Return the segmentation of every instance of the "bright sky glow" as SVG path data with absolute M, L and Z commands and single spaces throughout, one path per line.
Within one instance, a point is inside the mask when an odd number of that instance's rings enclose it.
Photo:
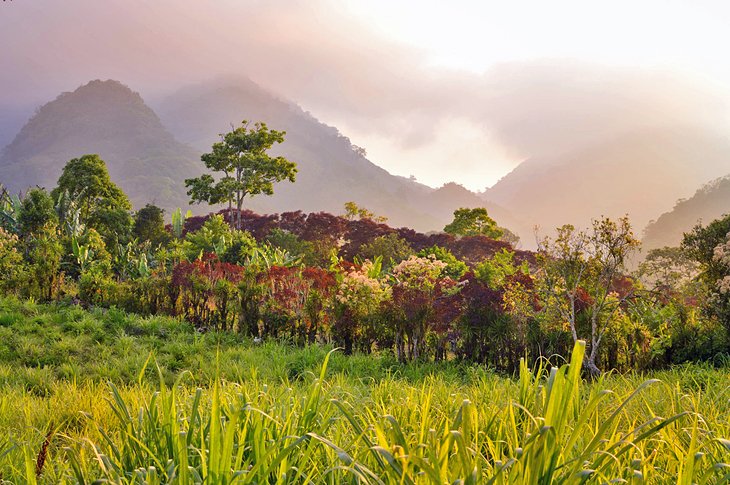
M 141 5 L 122 0 L 69 0 L 62 2 L 0 2 L 0 106 L 42 102 L 95 78 L 115 78 L 140 91 L 146 99 L 158 98 L 187 83 L 228 74 L 246 75 L 265 87 L 296 102 L 323 121 L 337 127 L 355 143 L 366 148 L 371 160 L 394 173 L 416 178 L 435 187 L 452 180 L 478 191 L 490 186 L 525 158 L 545 156 L 504 137 L 528 125 L 530 137 L 550 137 L 535 124 L 560 125 L 559 99 L 570 104 L 574 91 L 599 100 L 606 91 L 614 94 L 607 106 L 632 98 L 633 86 L 655 78 L 659 91 L 676 81 L 691 86 L 670 91 L 689 105 L 725 105 L 730 99 L 730 2 L 658 0 L 626 1 L 546 1 L 318 0 L 300 1 L 224 0 L 216 3 L 193 0 L 161 0 Z M 601 119 L 602 113 L 573 113 L 574 121 Z M 672 111 L 675 116 L 704 116 L 701 108 L 691 112 Z M 643 108 L 646 115 L 666 109 L 654 103 Z M 577 125 L 565 128 L 591 133 L 591 124 Z M 553 90 L 552 98 L 536 96 L 544 86 Z M 551 117 L 541 111 L 543 103 L 553 110 Z M 533 106 L 518 106 L 522 99 L 530 99 Z M 726 128 L 727 114 L 717 124 Z M 637 80 L 626 79 L 626 73 L 638 75 Z M 581 107 L 565 104 L 565 109 L 573 111 Z

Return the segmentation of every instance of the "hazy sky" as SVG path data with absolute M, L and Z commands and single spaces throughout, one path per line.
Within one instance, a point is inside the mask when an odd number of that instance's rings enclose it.
M 246 75 L 263 86 L 294 101 L 326 123 L 336 126 L 356 144 L 365 147 L 371 160 L 394 173 L 414 176 L 433 187 L 452 180 L 477 190 L 491 185 L 525 158 L 551 156 L 583 144 L 596 143 L 624 132 L 664 124 L 685 124 L 727 131 L 727 102 L 730 98 L 730 2 L 666 1 L 554 1 L 351 1 L 117 0 L 16 0 L 0 2 L 0 106 L 37 105 L 95 78 L 117 78 L 152 102 L 186 84 L 225 75 Z

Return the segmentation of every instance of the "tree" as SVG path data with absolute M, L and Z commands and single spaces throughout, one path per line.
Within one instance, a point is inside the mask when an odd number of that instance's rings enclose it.
M 55 226 L 58 222 L 58 218 L 54 208 L 53 200 L 46 190 L 41 188 L 34 188 L 27 192 L 23 199 L 18 217 L 18 224 L 20 232 L 25 238 L 39 231 L 49 225 Z
M 110 178 L 105 162 L 97 154 L 88 154 L 78 158 L 70 160 L 65 166 L 62 173 L 57 182 L 57 186 L 51 193 L 52 198 L 57 201 L 63 195 L 69 199 L 76 201 L 82 221 L 88 221 L 101 210 L 121 209 L 126 211 L 131 210 L 131 204 L 126 194 Z M 62 220 L 65 214 L 61 213 Z
M 164 210 L 154 205 L 147 204 L 136 213 L 134 219 L 133 234 L 140 242 L 149 241 L 156 245 L 164 242 L 170 238 L 169 234 L 165 229 Z
M 713 221 L 706 226 L 702 226 L 702 224 L 697 224 L 689 233 L 685 233 L 682 241 L 681 246 L 688 256 L 700 265 L 700 278 L 711 286 L 725 275 L 725 270 L 722 262 L 715 258 L 715 249 L 721 244 L 725 244 L 728 233 L 730 233 L 730 215 L 726 215 Z
M 375 238 L 371 241 L 362 245 L 359 250 L 358 255 L 363 259 L 368 259 L 373 260 L 379 256 L 390 266 L 397 264 L 406 259 L 414 253 L 412 247 L 403 239 L 399 237 L 397 233 L 391 233 L 386 235 L 380 236 Z
M 130 214 L 131 204 L 126 194 L 110 178 L 105 162 L 97 154 L 87 154 L 68 162 L 58 180 L 56 188 L 51 192 L 51 196 L 56 202 L 62 224 L 68 219 L 76 217 L 80 223 L 97 230 L 109 248 L 128 241 L 131 233 L 132 219 Z M 78 211 L 77 215 L 71 212 Z
M 539 275 L 544 303 L 568 323 L 574 342 L 585 340 L 590 341 L 590 354 L 583 364 L 593 376 L 601 373 L 596 364 L 599 348 L 609 324 L 625 301 L 633 295 L 631 291 L 616 291 L 618 285 L 624 282 L 625 261 L 641 244 L 634 236 L 627 216 L 616 222 L 608 218 L 593 221 L 591 231 L 578 231 L 570 224 L 557 229 L 557 236 L 554 241 L 546 238 L 539 243 L 538 250 L 540 271 Z M 578 328 L 578 314 L 587 314 L 589 336 L 578 335 L 584 331 Z
M 211 152 L 202 155 L 201 159 L 209 170 L 223 175 L 218 179 L 208 173 L 196 178 L 186 179 L 185 183 L 192 203 L 205 202 L 212 205 L 228 202 L 229 210 L 234 202 L 236 207 L 235 227 L 241 230 L 241 211 L 244 198 L 260 194 L 273 195 L 273 184 L 284 180 L 295 181 L 297 171 L 296 164 L 280 156 L 272 157 L 266 152 L 276 143 L 283 143 L 285 132 L 270 130 L 265 123 L 256 123 L 250 129 L 250 123 L 244 119 L 241 126 L 222 136 L 222 141 L 213 144 Z
M 345 203 L 345 215 L 344 217 L 348 220 L 371 220 L 377 223 L 383 223 L 387 222 L 388 218 L 384 216 L 377 216 L 371 211 L 362 206 L 358 206 L 354 201 L 350 201 Z
M 7 231 L 0 226 L 0 289 L 6 293 L 17 292 L 19 287 L 19 277 L 22 273 L 23 265 L 23 260 L 21 252 L 17 249 L 20 247 L 18 236 Z
M 493 289 L 500 289 L 510 277 L 520 272 L 525 275 L 529 274 L 529 268 L 527 262 L 525 261 L 518 265 L 514 263 L 514 252 L 505 249 L 498 252 L 490 259 L 486 259 L 475 266 L 474 271 L 476 277 L 487 285 Z
M 730 254 L 730 248 L 727 243 L 730 232 L 730 215 L 726 215 L 704 226 L 697 224 L 690 233 L 685 233 L 681 246 L 688 256 L 699 264 L 699 271 L 698 279 L 703 285 L 708 298 L 706 300 L 706 308 L 710 314 L 716 315 L 729 331 L 730 329 L 730 258 L 726 255 Z
M 454 218 L 452 222 L 444 227 L 444 232 L 457 236 L 475 236 L 482 235 L 494 239 L 500 239 L 504 232 L 499 228 L 496 222 L 488 214 L 487 209 L 483 208 L 476 208 L 472 209 L 466 208 L 461 208 L 454 211 Z
M 639 275 L 652 289 L 668 291 L 678 291 L 696 277 L 698 270 L 698 264 L 690 258 L 686 251 L 679 247 L 670 247 L 666 246 L 662 248 L 656 248 L 649 251 L 644 260 L 639 266 L 638 271 Z

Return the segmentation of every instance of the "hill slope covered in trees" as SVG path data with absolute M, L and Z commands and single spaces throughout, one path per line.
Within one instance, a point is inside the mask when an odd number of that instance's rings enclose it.
M 591 219 L 600 216 L 618 217 L 628 214 L 635 228 L 641 228 L 658 215 L 670 209 L 674 201 L 690 194 L 709 179 L 723 175 L 727 170 L 727 161 L 730 154 L 730 141 L 700 128 L 672 126 L 617 136 L 578 150 L 560 154 L 526 160 L 486 192 L 485 196 L 519 215 L 530 225 L 538 224 L 544 232 L 567 223 L 585 227 Z
M 691 198 L 678 201 L 672 210 L 661 215 L 658 219 L 647 226 L 644 234 L 643 243 L 645 250 L 666 246 L 677 246 L 681 241 L 683 233 L 687 232 L 700 221 L 706 224 L 730 212 L 730 175 L 717 179 L 701 187 Z
M 0 181 L 12 190 L 19 191 L 35 185 L 52 188 L 67 161 L 85 154 L 94 153 L 106 161 L 111 176 L 129 195 L 135 207 L 140 207 L 150 200 L 167 209 L 187 205 L 188 199 L 183 186 L 183 179 L 199 174 L 203 167 L 195 150 L 179 142 L 164 128 L 156 114 L 146 105 L 141 96 L 117 81 L 102 81 L 96 80 L 58 97 L 40 108 L 5 149 L 0 160 Z
M 248 80 L 204 84 L 181 90 L 165 99 L 158 108 L 161 118 L 134 92 L 118 81 L 93 81 L 42 106 L 4 150 L 0 159 L 0 182 L 16 192 L 35 185 L 53 187 L 66 161 L 87 153 L 98 153 L 107 163 L 110 174 L 129 195 L 136 209 L 151 201 L 168 210 L 189 205 L 184 180 L 204 173 L 200 157 L 225 132 L 244 119 L 267 122 L 272 129 L 287 131 L 285 142 L 274 151 L 297 163 L 299 170 L 296 183 L 278 185 L 272 197 L 261 196 L 244 201 L 245 207 L 263 213 L 283 212 L 296 210 L 341 213 L 345 202 L 352 201 L 388 218 L 395 226 L 406 226 L 422 231 L 441 230 L 457 208 L 486 206 L 494 218 L 504 227 L 513 228 L 520 225 L 510 212 L 453 183 L 434 189 L 403 177 L 395 176 L 368 160 L 364 151 L 354 145 L 335 128 L 324 124 L 292 102 L 280 99 Z M 193 212 L 208 213 L 208 207 L 194 207 Z
M 379 214 L 387 216 L 393 225 L 411 227 L 420 231 L 439 230 L 451 220 L 453 212 L 456 208 L 486 206 L 492 215 L 500 224 L 511 228 L 519 224 L 510 212 L 453 183 L 437 190 L 403 177 L 395 176 L 368 160 L 364 151 L 352 144 L 350 140 L 336 129 L 323 123 L 294 103 L 277 97 L 251 81 L 244 79 L 211 82 L 185 88 L 166 98 L 157 109 L 162 119 L 179 140 L 190 144 L 200 151 L 208 150 L 213 142 L 219 139 L 219 135 L 245 119 L 265 122 L 272 128 L 286 131 L 285 142 L 272 151 L 298 163 L 299 172 L 295 184 L 280 184 L 272 197 L 260 197 L 247 202 L 247 207 L 258 212 L 268 213 L 301 210 L 306 212 L 319 211 L 340 213 L 345 202 L 354 201 Z

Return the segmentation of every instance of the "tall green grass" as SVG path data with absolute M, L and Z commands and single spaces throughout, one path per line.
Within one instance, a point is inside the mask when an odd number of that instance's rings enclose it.
M 93 312 L 0 300 L 0 334 L 0 366 L 0 478 L 6 483 L 225 484 L 229 483 L 518 484 L 579 483 L 728 483 L 730 477 L 730 369 L 693 365 L 647 375 L 609 375 L 588 382 L 579 375 L 585 347 L 577 344 L 569 362 L 559 368 L 522 363 L 518 377 L 510 378 L 469 366 L 422 364 L 400 366 L 388 356 L 347 356 L 317 347 L 298 349 L 275 343 L 260 345 L 232 336 L 202 335 L 171 319 L 141 319 L 115 311 Z
M 523 366 L 517 381 L 484 374 L 471 384 L 457 387 L 435 375 L 416 385 L 392 377 L 365 385 L 342 374 L 327 376 L 327 358 L 318 375 L 310 375 L 305 381 L 272 383 L 254 377 L 242 383 L 215 381 L 206 389 L 187 385 L 188 376 L 183 373 L 171 387 L 162 383 L 156 390 L 143 383 L 128 386 L 58 383 L 49 397 L 41 397 L 16 388 L 6 389 L 0 402 L 0 417 L 11 438 L 0 446 L 0 468 L 5 479 L 15 483 L 148 483 L 331 483 L 385 483 L 389 484 L 458 483 L 546 484 L 551 483 L 722 483 L 730 480 L 730 394 L 726 371 L 694 370 L 665 373 L 662 380 L 615 376 L 588 383 L 579 376 L 585 346 L 578 344 L 568 365 L 548 370 Z M 37 470 L 39 452 L 47 440 L 43 469 Z M 689 378 L 694 385 L 681 384 Z

